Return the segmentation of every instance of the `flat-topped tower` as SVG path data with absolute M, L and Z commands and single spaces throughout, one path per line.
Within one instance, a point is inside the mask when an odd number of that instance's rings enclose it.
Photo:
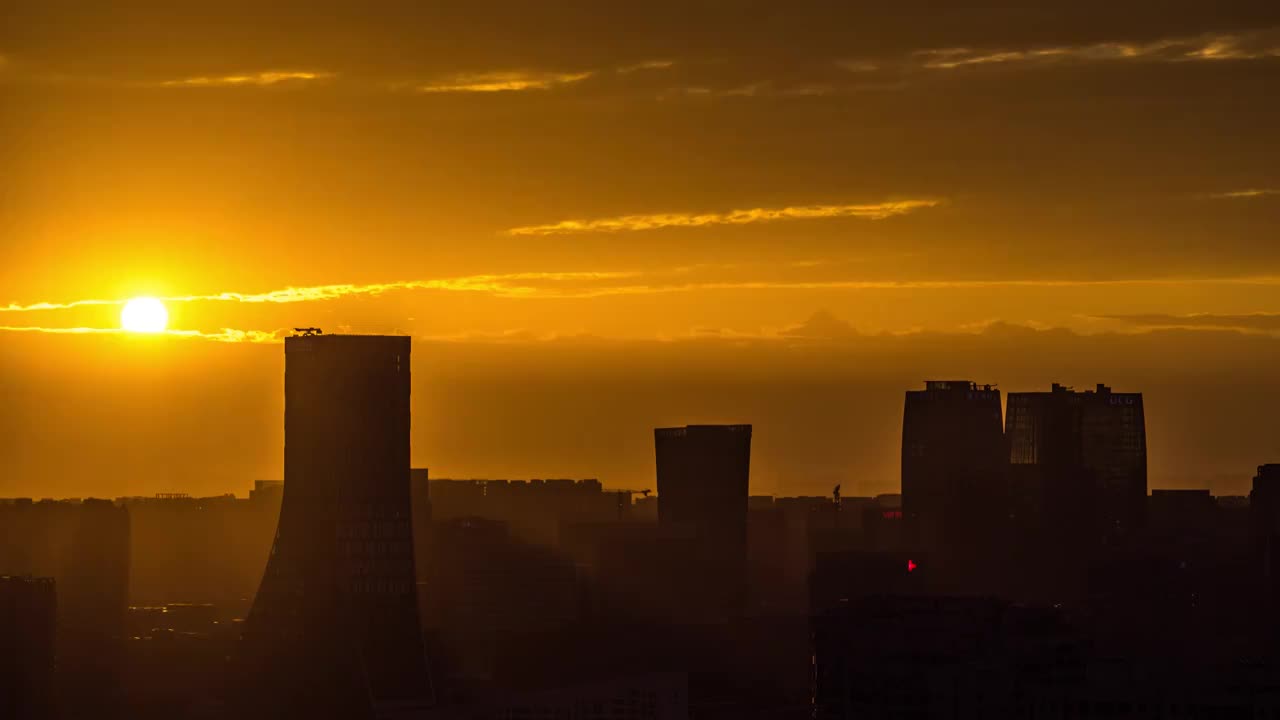
M 410 503 L 410 337 L 324 334 L 309 330 L 285 339 L 285 482 L 276 539 L 244 632 L 244 657 L 253 687 L 248 706 L 271 717 L 372 717 L 381 709 L 429 702 L 430 692 L 417 607 Z

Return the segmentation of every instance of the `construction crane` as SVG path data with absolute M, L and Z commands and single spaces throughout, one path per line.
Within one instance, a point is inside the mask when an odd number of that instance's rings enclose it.
M 639 494 L 647 498 L 652 493 L 652 489 L 606 489 L 605 492 L 625 494 L 632 495 Z
M 622 519 L 624 514 L 625 508 L 630 505 L 631 496 L 638 494 L 646 498 L 653 492 L 649 489 L 607 489 L 603 492 L 617 494 L 618 498 L 617 506 L 618 518 Z M 622 499 L 626 495 L 626 502 Z
M 294 328 L 295 335 L 306 337 L 322 335 L 323 333 L 322 329 L 314 327 L 302 327 L 298 328 Z

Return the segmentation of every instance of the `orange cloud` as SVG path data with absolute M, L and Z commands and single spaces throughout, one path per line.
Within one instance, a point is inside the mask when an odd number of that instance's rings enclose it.
M 283 334 L 281 330 L 274 331 L 242 330 L 224 328 L 218 332 L 207 332 L 196 330 L 166 330 L 145 335 L 170 337 L 200 339 L 231 343 L 282 343 Z M 136 335 L 138 334 L 119 328 L 59 327 L 22 326 L 0 326 L 0 332 L 83 335 Z
M 1129 314 L 1096 316 L 1100 319 L 1116 321 L 1144 329 L 1203 329 L 1226 330 L 1247 333 L 1259 333 L 1272 334 L 1280 332 L 1280 313 L 1257 312 L 1259 313 L 1237 314 L 1198 313 L 1181 315 L 1167 314 Z
M 271 303 L 280 304 L 332 300 L 350 296 L 374 296 L 393 291 L 408 290 L 429 290 L 485 293 L 507 297 L 530 297 L 542 293 L 545 289 L 540 283 L 598 281 L 632 278 L 642 274 L 637 272 L 531 272 L 500 274 L 488 274 L 439 279 L 415 280 L 368 284 L 338 284 L 284 288 L 259 293 L 225 292 L 210 294 L 159 297 L 164 302 L 208 302 Z M 0 313 L 32 312 L 62 310 L 88 306 L 123 305 L 128 299 L 85 299 L 65 302 L 39 302 L 23 305 L 13 303 L 0 307 Z
M 270 86 L 287 82 L 310 81 L 332 78 L 334 73 L 306 71 L 263 71 L 254 73 L 217 76 L 200 76 L 162 82 L 160 86 L 171 87 L 207 87 L 230 86 Z
M 1209 197 L 1216 199 L 1251 199 L 1270 196 L 1276 196 L 1280 195 L 1280 189 L 1255 188 L 1249 189 L 1211 194 Z
M 1280 277 L 1261 276 L 1236 278 L 1143 278 L 1098 280 L 1046 279 L 966 280 L 922 280 L 916 281 L 864 280 L 794 281 L 753 280 L 712 282 L 661 283 L 606 286 L 565 290 L 549 288 L 527 297 L 560 299 L 591 298 L 624 295 L 640 295 L 706 291 L 749 290 L 952 290 L 995 288 L 1063 288 L 1117 286 L 1184 286 L 1249 285 L 1280 286 Z
M 1261 34 L 1249 35 L 1212 35 L 1189 38 L 1175 38 L 1146 43 L 1111 42 L 1072 46 L 1056 46 L 1026 49 L 981 50 L 962 47 L 929 49 L 913 53 L 922 68 L 949 70 L 968 66 L 1062 62 L 1087 62 L 1141 60 L 1171 62 L 1238 60 L 1251 60 L 1280 57 L 1280 40 Z
M 667 60 L 653 60 L 617 67 L 616 72 L 626 74 L 639 71 L 652 70 L 663 70 L 673 68 L 676 62 Z
M 1032 287 L 1039 288 L 1113 286 L 1149 286 L 1280 285 L 1280 277 L 1268 276 L 1205 278 L 1038 279 L 946 280 L 782 280 L 672 281 L 673 276 L 683 278 L 705 267 L 671 268 L 661 272 L 617 271 L 593 272 L 534 272 L 465 276 L 454 278 L 418 280 L 368 284 L 339 284 L 283 288 L 259 293 L 227 292 L 208 294 L 160 297 L 164 302 L 229 302 L 251 304 L 283 304 L 326 301 L 355 296 L 377 296 L 388 292 L 421 290 L 482 293 L 497 297 L 521 299 L 585 299 L 613 296 L 725 290 L 929 290 Z M 122 305 L 128 299 L 112 300 L 91 299 L 58 303 L 46 302 L 0 307 L 0 313 L 64 310 L 94 305 Z M 56 328 L 49 331 L 66 332 L 90 332 L 94 329 Z M 821 263 L 813 261 L 792 264 L 797 267 L 809 267 Z M 178 334 L 196 331 L 170 330 Z M 16 331 L 28 328 L 1 328 Z M 723 270 L 735 266 L 715 266 Z
M 166 297 L 161 300 L 180 302 L 213 301 L 231 301 L 245 303 L 292 303 L 329 300 L 358 295 L 371 296 L 399 290 L 433 290 L 463 292 L 479 292 L 508 297 L 525 297 L 539 295 L 545 289 L 535 283 L 612 280 L 634 277 L 641 274 L 634 272 L 528 272 L 518 273 L 466 276 L 455 278 L 403 281 L 360 285 L 342 284 L 302 287 L 292 287 L 260 293 L 225 292 L 216 294 Z
M 666 213 L 579 220 L 564 220 L 555 223 L 514 228 L 506 231 L 508 235 L 542 236 L 547 235 L 596 232 L 606 233 L 649 230 L 674 227 L 689 228 L 719 225 L 739 225 L 786 220 L 854 217 L 864 219 L 879 220 L 937 206 L 942 201 L 930 199 L 891 201 L 872 204 L 816 205 L 768 208 L 739 209 L 724 213 Z
M 416 91 L 426 93 L 485 93 L 530 90 L 545 90 L 553 87 L 575 83 L 591 77 L 594 73 L 590 71 L 566 73 L 520 71 L 461 74 L 442 81 L 418 85 Z
M 0 313 L 9 312 L 25 312 L 59 310 L 90 306 L 122 305 L 126 300 L 85 299 L 62 303 L 40 302 L 24 305 L 12 303 L 6 306 L 0 306 Z

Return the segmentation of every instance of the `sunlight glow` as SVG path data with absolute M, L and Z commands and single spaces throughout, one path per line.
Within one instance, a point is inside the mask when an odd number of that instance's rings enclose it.
M 148 297 L 139 297 L 128 301 L 124 306 L 121 312 L 121 326 L 127 331 L 142 333 L 156 333 L 164 331 L 167 327 L 169 316 L 166 308 L 160 300 Z

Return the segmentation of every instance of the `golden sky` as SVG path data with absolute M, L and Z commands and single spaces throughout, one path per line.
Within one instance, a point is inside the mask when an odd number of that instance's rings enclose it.
M 825 494 L 839 481 L 848 495 L 896 491 L 902 393 L 930 376 L 968 377 L 1016 391 L 1101 382 L 1147 395 L 1152 487 L 1196 486 L 1243 493 L 1256 464 L 1280 460 L 1280 386 L 1280 7 L 1274 3 L 1044 2 L 1015 7 L 925 3 L 568 2 L 374 3 L 76 3 L 8 2 L 0 10 L 0 458 L 0 496 L 243 491 L 253 479 L 281 476 L 282 330 L 304 324 L 354 332 L 403 332 L 415 336 L 414 461 L 440 476 L 599 477 L 609 486 L 652 487 L 652 426 L 690 422 L 755 423 L 754 492 Z M 174 332 L 157 338 L 118 334 L 120 301 L 140 294 L 166 298 Z

